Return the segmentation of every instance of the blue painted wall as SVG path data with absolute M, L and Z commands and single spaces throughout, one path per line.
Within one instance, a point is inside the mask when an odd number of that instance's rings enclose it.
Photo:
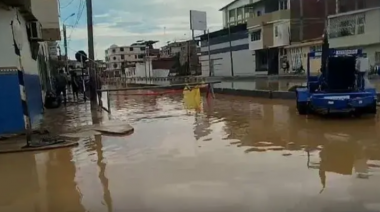
M 19 85 L 17 72 L 10 72 L 5 74 L 0 74 L 0 83 L 1 87 L 0 92 L 0 134 L 17 133 L 24 131 L 24 124 Z M 24 74 L 25 86 L 27 94 L 27 99 L 30 117 L 32 123 L 32 127 L 36 127 L 42 117 L 43 110 L 43 106 L 41 88 L 40 80 L 38 75 Z
M 14 133 L 24 131 L 24 125 L 22 107 L 20 99 L 21 99 L 18 81 L 18 77 L 17 72 L 11 72 L 4 74 L 0 74 L 0 83 L 1 87 L 0 92 L 0 134 Z
M 24 76 L 26 92 L 27 92 L 27 101 L 29 110 L 29 114 L 31 119 L 32 125 L 32 127 L 34 127 L 38 124 L 40 119 L 42 118 L 43 108 L 42 96 L 41 85 L 39 75 L 25 74 Z

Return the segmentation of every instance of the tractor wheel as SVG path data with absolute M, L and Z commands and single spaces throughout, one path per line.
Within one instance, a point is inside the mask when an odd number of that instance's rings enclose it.
M 299 114 L 302 115 L 307 115 L 309 110 L 308 109 L 308 104 L 305 102 L 297 102 L 297 109 Z
M 367 109 L 368 113 L 372 114 L 376 114 L 377 112 L 377 103 L 378 102 L 374 101 L 371 106 L 367 107 L 369 108 Z

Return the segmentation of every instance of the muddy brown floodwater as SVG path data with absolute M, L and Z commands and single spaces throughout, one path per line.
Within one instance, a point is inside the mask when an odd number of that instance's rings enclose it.
M 25 211 L 44 212 L 124 211 L 133 212 L 249 212 L 256 211 L 361 212 L 380 211 L 380 125 L 376 118 L 370 117 L 343 120 L 298 116 L 293 101 L 278 101 L 217 95 L 217 99 L 203 105 L 203 109 L 198 112 L 183 109 L 182 96 L 128 96 L 123 92 L 113 93 L 113 109 L 112 119 L 127 120 L 136 128 L 134 134 L 125 137 L 99 136 L 92 140 L 82 142 L 78 147 L 31 153 L 0 154 L 0 212 L 21 212 Z

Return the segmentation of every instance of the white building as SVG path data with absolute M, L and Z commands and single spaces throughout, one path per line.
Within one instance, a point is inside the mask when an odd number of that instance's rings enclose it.
M 253 5 L 257 3 L 263 1 L 261 0 L 234 0 L 219 10 L 223 12 L 222 15 L 224 28 L 228 28 L 226 27 L 236 25 L 238 24 L 247 23 L 249 17 L 261 16 L 261 15 L 265 13 L 265 6 L 261 5 L 255 7 L 251 7 L 251 5 Z
M 249 48 L 255 56 L 256 62 L 256 71 L 258 72 L 272 74 L 279 74 L 281 67 L 281 58 L 286 55 L 286 49 L 283 48 L 290 44 L 290 1 L 284 0 L 277 0 L 272 2 L 256 1 L 256 3 L 251 5 L 251 9 L 257 12 L 248 18 L 247 27 L 249 31 Z
M 169 43 L 165 46 L 162 47 L 160 53 L 160 58 L 169 58 L 174 56 L 181 52 L 181 47 L 185 46 L 182 44 L 183 42 L 172 42 L 174 43 Z M 187 45 L 187 42 L 185 42 L 184 41 L 185 45 Z
M 143 63 L 147 54 L 147 47 L 142 45 L 128 46 L 121 46 L 113 45 L 105 51 L 105 61 L 107 64 L 107 71 L 111 71 L 115 73 L 120 73 L 121 70 L 123 66 L 128 66 L 132 65 L 133 66 L 137 63 Z
M 331 48 L 352 49 L 352 48 L 359 49 L 363 49 L 363 52 L 366 53 L 370 61 L 371 65 L 380 65 L 380 29 L 379 25 L 380 19 L 380 7 L 374 7 L 376 8 L 371 8 L 353 11 L 329 16 L 329 43 Z
M 21 104 L 19 80 L 16 71 L 22 68 L 24 71 L 24 79 L 27 96 L 29 112 L 33 127 L 39 127 L 35 124 L 38 123 L 43 111 L 43 92 L 51 86 L 50 83 L 49 49 L 46 41 L 53 41 L 60 40 L 60 31 L 58 15 L 58 4 L 56 0 L 51 0 L 47 1 L 41 0 L 0 0 L 0 83 L 2 87 L 7 89 L 0 89 L 0 99 L 8 99 L 0 104 L 0 134 L 19 132 L 24 130 L 23 112 Z M 15 46 L 21 47 L 18 55 Z M 17 45 L 13 45 L 15 40 Z

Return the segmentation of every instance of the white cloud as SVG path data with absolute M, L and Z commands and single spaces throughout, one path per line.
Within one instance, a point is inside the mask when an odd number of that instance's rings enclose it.
M 191 39 L 191 32 L 189 28 L 189 10 L 195 10 L 206 11 L 208 24 L 211 31 L 220 29 L 222 25 L 222 15 L 219 9 L 228 3 L 233 0 L 138 0 L 109 0 L 106 5 L 103 0 L 95 0 L 93 5 L 95 13 L 94 14 L 94 36 L 96 56 L 99 59 L 104 59 L 104 50 L 113 44 L 120 45 L 129 45 L 138 40 L 157 40 L 161 41 L 155 47 L 163 46 L 168 41 L 172 40 Z M 71 36 L 71 40 L 69 43 L 70 50 L 69 54 L 73 56 L 77 50 L 87 50 L 87 27 L 79 27 L 74 30 Z M 137 25 L 141 23 L 138 28 L 132 26 L 133 22 Z M 144 28 L 143 32 L 135 29 Z M 195 34 L 201 34 L 204 32 L 198 32 Z

